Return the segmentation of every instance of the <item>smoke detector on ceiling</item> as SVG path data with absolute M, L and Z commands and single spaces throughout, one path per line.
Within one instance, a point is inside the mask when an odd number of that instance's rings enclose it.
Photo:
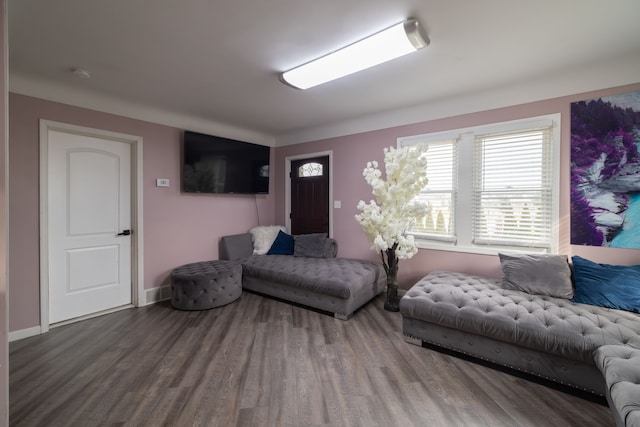
M 77 77 L 88 79 L 91 77 L 91 74 L 86 70 L 82 68 L 77 67 L 73 67 L 72 69 L 71 67 L 71 73 Z

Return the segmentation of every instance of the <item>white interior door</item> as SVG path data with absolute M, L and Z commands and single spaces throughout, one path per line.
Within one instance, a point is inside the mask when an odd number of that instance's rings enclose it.
M 92 314 L 132 303 L 132 239 L 126 230 L 131 230 L 132 217 L 131 206 L 131 170 L 132 148 L 130 143 L 100 137 L 48 129 L 48 255 L 49 323 L 54 323 Z

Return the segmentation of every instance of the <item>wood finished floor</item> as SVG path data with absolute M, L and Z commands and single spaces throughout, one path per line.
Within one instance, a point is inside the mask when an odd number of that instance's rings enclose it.
M 199 312 L 176 311 L 167 303 L 123 311 L 55 329 L 44 335 L 10 343 L 10 426 L 94 426 L 101 425 L 162 426 L 591 426 L 614 426 L 613 420 L 606 406 L 449 355 L 403 342 L 400 314 L 384 312 L 381 297 L 367 305 L 346 323 L 323 314 L 245 292 L 239 300 L 222 308 Z

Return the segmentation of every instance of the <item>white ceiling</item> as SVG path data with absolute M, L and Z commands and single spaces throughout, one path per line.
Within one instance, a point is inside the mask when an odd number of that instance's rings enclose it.
M 347 123 L 378 127 L 465 111 L 568 94 L 575 90 L 603 88 L 602 84 L 640 83 L 640 0 L 630 0 L 230 0 L 8 0 L 10 91 L 201 131 L 213 129 L 224 136 L 251 138 L 256 142 L 292 142 L 350 131 Z M 303 92 L 281 84 L 277 74 L 407 18 L 416 17 L 431 38 L 430 47 L 385 64 Z M 91 79 L 80 79 L 69 72 L 74 65 L 90 71 Z M 590 87 L 595 77 L 601 86 Z M 518 92 L 526 83 L 527 93 Z M 409 112 L 422 111 L 414 118 Z

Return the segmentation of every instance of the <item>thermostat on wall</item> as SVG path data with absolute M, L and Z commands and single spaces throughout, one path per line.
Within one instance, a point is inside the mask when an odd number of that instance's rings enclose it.
M 156 186 L 159 187 L 169 187 L 170 185 L 170 181 L 169 179 L 161 178 L 157 178 L 156 181 Z

